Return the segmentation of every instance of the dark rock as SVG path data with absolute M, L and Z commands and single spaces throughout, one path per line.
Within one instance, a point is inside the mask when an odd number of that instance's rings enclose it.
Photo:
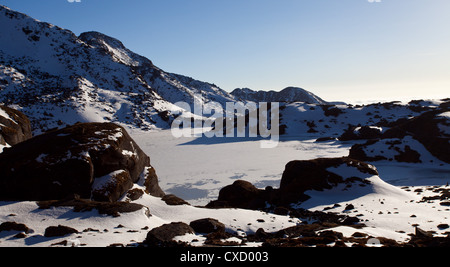
M 354 205 L 352 204 L 350 204 L 346 206 L 345 209 L 346 210 L 351 210 L 355 209 Z
M 86 123 L 75 125 L 59 130 L 46 133 L 18 144 L 0 154 L 0 200 L 30 201 L 35 200 L 58 200 L 74 194 L 80 195 L 84 200 L 93 197 L 94 200 L 114 202 L 129 190 L 140 179 L 141 175 L 146 167 L 152 170 L 146 178 L 153 180 L 147 183 L 148 192 L 156 192 L 159 196 L 161 192 L 155 181 L 156 175 L 150 165 L 150 160 L 128 134 L 124 128 L 112 123 Z
M 5 231 L 16 231 L 28 233 L 31 231 L 25 224 L 21 224 L 14 222 L 3 222 L 0 226 L 0 232 Z
M 415 229 L 415 237 L 420 238 L 432 238 L 433 236 L 433 234 L 431 232 L 425 231 L 417 227 Z
M 188 234 L 194 234 L 195 232 L 193 228 L 188 225 L 184 223 L 180 222 L 171 222 L 173 223 L 163 225 L 159 227 L 155 228 L 148 232 L 147 236 L 144 242 L 147 246 L 154 247 L 161 247 L 174 246 L 179 245 L 172 239 L 177 236 L 182 236 Z
M 73 207 L 75 212 L 87 212 L 91 211 L 95 209 L 101 214 L 117 217 L 122 213 L 129 213 L 137 211 L 143 209 L 145 209 L 148 217 L 152 216 L 148 208 L 142 205 L 136 203 L 122 202 L 116 202 L 112 203 L 106 202 L 102 202 L 87 200 L 76 198 L 72 198 L 74 199 L 69 199 L 57 201 L 43 201 L 37 202 L 40 209 L 48 209 L 52 207 Z
M 409 120 L 398 122 L 395 126 L 383 133 L 382 138 L 402 138 L 409 135 L 423 144 L 428 151 L 434 156 L 447 163 L 450 163 L 450 145 L 450 133 L 443 133 L 439 124 L 450 126 L 447 118 L 438 116 L 438 115 L 442 113 L 450 110 L 450 107 L 446 106 L 439 107 L 439 109 L 427 112 Z
M 205 219 L 201 219 L 193 221 L 189 224 L 197 233 L 208 233 L 217 232 L 217 231 L 221 232 L 225 231 L 225 225 L 217 220 L 215 219 L 207 218 Z
M 421 163 L 420 157 L 421 157 L 420 153 L 412 149 L 411 148 L 410 146 L 406 145 L 405 147 L 405 151 L 400 151 L 399 150 L 400 154 L 395 156 L 395 160 L 399 161 L 398 162 L 417 163 Z
M 21 232 L 19 233 L 15 235 L 14 234 L 14 238 L 20 239 L 25 238 L 28 236 L 23 232 Z
M 223 231 L 215 231 L 217 232 L 213 232 L 206 235 L 206 240 L 204 244 L 208 246 L 222 246 L 220 247 L 229 246 L 235 246 L 233 247 L 239 246 L 242 242 L 231 241 L 225 240 L 232 237 L 239 238 L 239 237 L 230 233 Z
M 144 191 L 140 190 L 142 189 L 134 188 L 136 189 L 129 190 L 127 193 L 127 197 L 132 201 L 138 200 L 139 199 L 144 195 Z
M 303 193 L 309 190 L 313 190 L 322 191 L 326 189 L 330 189 L 340 183 L 344 183 L 344 178 L 350 178 L 348 177 L 342 177 L 334 173 L 327 170 L 332 167 L 337 167 L 345 163 L 347 166 L 357 168 L 360 172 L 374 175 L 378 175 L 377 170 L 372 166 L 366 163 L 345 157 L 343 158 L 326 158 L 302 161 L 293 161 L 287 164 L 281 180 L 278 196 L 278 200 L 282 203 L 290 203 L 302 201 L 310 198 Z
M 356 144 L 352 146 L 349 153 L 349 157 L 352 158 L 363 161 L 374 161 L 387 160 L 387 158 L 381 155 L 369 156 L 367 156 L 366 152 L 366 148 L 369 146 L 374 144 L 378 142 L 378 140 L 370 140 L 363 144 Z
M 335 141 L 338 139 L 334 137 L 321 137 L 315 140 L 317 141 L 314 142 L 324 142 L 331 141 Z
M 288 215 L 290 212 L 291 211 L 287 208 L 283 207 L 276 207 L 273 212 L 274 214 L 281 215 Z
M 151 167 L 146 167 L 146 171 L 144 174 L 145 176 L 144 185 L 146 189 L 146 193 L 156 197 L 163 197 L 165 194 L 161 188 L 160 188 L 158 180 L 158 177 L 154 168 L 150 166 Z
M 364 127 L 349 127 L 338 139 L 341 141 L 357 140 L 372 139 L 376 139 L 381 138 L 382 134 L 382 130 L 376 127 L 366 126 L 362 126 Z
M 125 170 L 120 170 L 111 173 L 103 177 L 97 178 L 94 181 L 91 192 L 91 198 L 98 201 L 112 202 L 116 201 L 126 192 L 133 187 L 133 181 L 131 177 L 129 172 Z
M 232 207 L 247 209 L 258 209 L 263 207 L 265 202 L 264 194 L 264 190 L 257 189 L 254 185 L 249 182 L 241 180 L 237 180 L 231 185 L 225 187 L 220 190 L 218 200 L 210 203 L 205 207 L 211 208 Z
M 328 117 L 331 116 L 338 117 L 339 115 L 345 113 L 342 110 L 334 106 L 330 105 L 321 105 L 323 112 L 324 110 L 324 115 Z
M 75 229 L 70 227 L 60 225 L 58 226 L 51 226 L 45 229 L 44 237 L 61 237 L 72 234 L 77 233 L 79 232 Z
M 162 200 L 168 205 L 174 206 L 185 205 L 190 205 L 189 203 L 173 194 L 169 194 L 164 196 L 163 195 Z
M 343 222 L 341 223 L 344 225 L 353 225 L 358 223 L 361 221 L 356 217 L 352 217 L 348 216 L 350 217 L 345 218 Z
M 0 108 L 7 114 L 9 118 L 4 117 L 0 115 L 0 145 L 2 139 L 5 146 L 5 142 L 12 146 L 29 139 L 32 137 L 31 127 L 30 120 L 23 113 L 5 106 L 0 106 Z
M 411 238 L 410 242 L 407 243 L 408 245 L 416 247 L 450 247 L 450 235 L 447 235 L 447 237 L 434 237 L 432 232 L 428 232 L 416 227 L 415 235 Z

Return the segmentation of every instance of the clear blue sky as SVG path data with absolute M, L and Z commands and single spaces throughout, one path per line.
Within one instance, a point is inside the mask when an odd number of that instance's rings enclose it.
M 154 64 L 167 71 L 185 75 L 215 84 L 228 91 L 238 87 L 247 87 L 259 90 L 280 90 L 288 86 L 296 86 L 305 88 L 328 100 L 376 99 L 450 97 L 450 0 L 382 0 L 378 3 L 372 3 L 367 0 L 84 0 L 79 3 L 71 3 L 67 0 L 0 0 L 2 4 L 40 20 L 48 22 L 70 30 L 77 34 L 92 30 L 101 32 L 121 40 L 128 48 L 152 60 Z

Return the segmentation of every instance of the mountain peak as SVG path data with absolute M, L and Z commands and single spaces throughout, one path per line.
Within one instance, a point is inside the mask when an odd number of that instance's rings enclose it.
M 247 88 L 238 88 L 233 90 L 231 94 L 241 101 L 266 102 L 304 102 L 310 104 L 315 104 L 324 105 L 329 103 L 319 97 L 308 91 L 304 89 L 297 87 L 290 86 L 278 92 L 276 91 L 255 91 L 251 89 Z
M 140 66 L 145 65 L 153 67 L 153 63 L 148 59 L 133 52 L 125 47 L 125 46 L 121 41 L 117 39 L 102 33 L 94 31 L 91 31 L 80 34 L 79 39 L 94 48 L 102 50 L 111 55 L 117 61 L 129 66 Z
M 103 42 L 112 46 L 119 48 L 126 49 L 122 42 L 115 38 L 114 38 L 102 33 L 94 31 L 88 31 L 90 32 L 85 32 L 80 34 L 78 38 L 93 46 L 95 46 Z

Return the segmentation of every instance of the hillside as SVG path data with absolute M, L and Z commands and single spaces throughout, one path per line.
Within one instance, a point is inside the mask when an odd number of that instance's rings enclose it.
M 169 111 L 180 109 L 172 103 L 182 101 L 193 104 L 196 97 L 200 103 L 215 101 L 223 104 L 227 101 L 234 101 L 234 97 L 216 86 L 187 77 L 166 72 L 153 65 L 150 60 L 127 49 L 120 41 L 97 32 L 83 33 L 78 37 L 71 32 L 48 23 L 41 22 L 0 5 L 0 22 L 2 26 L 0 30 L 0 103 L 13 106 L 23 111 L 31 119 L 33 127 L 36 131 L 65 126 L 78 122 L 102 122 L 109 121 L 122 123 L 130 126 L 144 129 L 167 128 Z
M 296 102 L 303 102 L 308 104 L 312 104 L 325 105 L 329 103 L 319 97 L 308 91 L 301 88 L 295 87 L 288 87 L 278 92 L 276 91 L 255 91 L 248 88 L 244 88 L 242 89 L 238 88 L 231 92 L 231 94 L 241 101 L 264 102 L 285 102 L 289 103 Z

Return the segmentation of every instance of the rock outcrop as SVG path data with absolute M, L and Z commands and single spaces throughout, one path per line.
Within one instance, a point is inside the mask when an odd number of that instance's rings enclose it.
M 196 232 L 190 226 L 182 222 L 171 222 L 173 223 L 163 225 L 155 228 L 148 232 L 146 239 L 144 242 L 145 245 L 151 247 L 172 247 L 180 245 L 176 241 L 172 240 L 177 236 L 182 236 L 186 234 L 193 234 Z
M 30 120 L 21 112 L 5 106 L 0 106 L 0 145 L 14 145 L 29 139 L 32 137 L 31 127 Z
M 337 168 L 342 166 L 348 169 L 353 169 L 358 173 L 370 175 L 379 175 L 375 167 L 371 165 L 361 161 L 346 157 L 342 158 L 325 158 L 302 161 L 292 161 L 287 164 L 280 183 L 279 194 L 278 201 L 284 204 L 303 201 L 309 198 L 309 197 L 303 193 L 310 190 L 321 191 L 331 189 L 339 184 L 356 181 L 357 180 L 364 183 L 364 179 L 357 177 L 344 177 L 331 169 L 332 168 Z
M 382 133 L 382 129 L 380 127 L 368 126 L 365 126 L 361 127 L 349 127 L 339 138 L 340 141 L 358 140 L 369 139 L 376 139 L 381 138 Z
M 442 108 L 433 111 L 427 112 L 419 116 L 401 123 L 388 130 L 383 134 L 383 138 L 403 138 L 408 135 L 411 136 L 422 144 L 435 157 L 447 163 L 450 163 L 450 154 L 447 152 L 450 151 L 450 134 L 449 130 L 450 122 L 448 117 L 441 115 L 450 111 L 450 107 L 444 106 Z
M 419 163 L 424 162 L 418 150 L 423 150 L 422 146 L 436 158 L 446 163 L 450 163 L 450 135 L 449 107 L 445 105 L 443 105 L 435 110 L 429 111 L 411 119 L 401 119 L 389 125 L 390 127 L 376 139 L 369 140 L 364 144 L 356 144 L 351 148 L 350 157 L 365 161 L 394 160 L 400 162 Z M 347 132 L 342 135 L 340 139 L 349 137 L 352 135 Z
M 224 208 L 228 207 L 259 210 L 264 207 L 267 200 L 271 198 L 270 190 L 262 190 L 255 187 L 254 185 L 247 181 L 241 180 L 237 180 L 231 185 L 225 187 L 220 190 L 218 200 L 210 202 L 206 207 L 211 208 Z
M 264 102 L 303 102 L 311 104 L 325 105 L 329 103 L 319 97 L 308 91 L 304 89 L 296 87 L 288 87 L 278 92 L 276 91 L 256 91 L 246 88 L 240 89 L 242 88 L 235 89 L 231 94 L 241 101 Z
M 25 141 L 5 150 L 0 156 L 0 200 L 57 200 L 75 194 L 85 199 L 114 202 L 127 192 L 137 181 L 143 178 L 148 192 L 156 196 L 164 195 L 157 182 L 157 176 L 150 164 L 150 159 L 139 147 L 122 127 L 112 123 L 83 123 L 46 133 Z

